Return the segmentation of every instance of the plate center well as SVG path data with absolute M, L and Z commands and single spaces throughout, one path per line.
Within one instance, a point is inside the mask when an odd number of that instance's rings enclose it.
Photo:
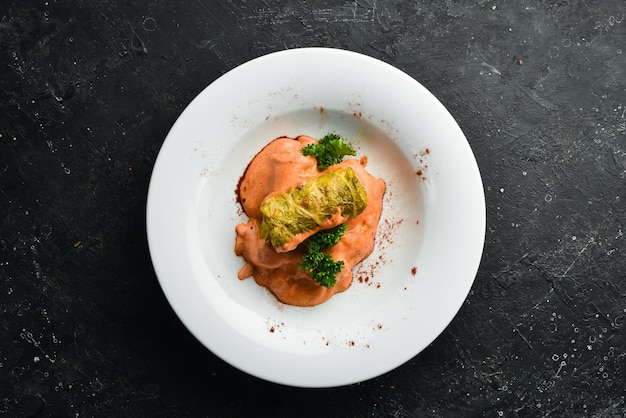
M 237 139 L 230 153 L 206 171 L 208 175 L 199 192 L 196 210 L 196 226 L 190 229 L 191 239 L 197 240 L 206 269 L 204 274 L 197 278 L 207 297 L 222 307 L 224 319 L 232 320 L 234 326 L 241 321 L 233 313 L 242 310 L 249 315 L 275 319 L 303 329 L 318 329 L 373 321 L 368 317 L 378 306 L 388 303 L 394 293 L 402 291 L 407 285 L 422 241 L 424 217 L 424 188 L 408 157 L 384 131 L 369 120 L 360 116 L 330 109 L 311 108 L 299 110 L 266 119 Z M 244 260 L 234 254 L 235 226 L 248 220 L 236 199 L 236 188 L 239 180 L 253 156 L 275 137 L 305 135 L 320 138 L 330 132 L 340 135 L 356 149 L 358 158 L 368 156 L 367 170 L 372 174 L 385 180 L 387 187 L 374 252 L 353 270 L 354 278 L 352 286 L 346 291 L 315 307 L 302 308 L 285 305 L 279 302 L 265 289 L 257 285 L 251 277 L 241 282 L 235 274 L 244 264 Z M 213 210 L 216 204 L 228 207 L 226 212 Z M 211 283 L 222 289 L 217 293 Z

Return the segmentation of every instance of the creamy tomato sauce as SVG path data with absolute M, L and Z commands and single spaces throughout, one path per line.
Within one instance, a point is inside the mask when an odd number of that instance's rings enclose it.
M 337 293 L 345 291 L 352 283 L 352 268 L 372 253 L 377 226 L 380 218 L 385 187 L 384 181 L 369 174 L 365 169 L 367 158 L 347 160 L 318 172 L 316 160 L 313 156 L 302 156 L 300 149 L 307 145 L 318 141 L 305 135 L 294 138 L 283 137 L 273 140 L 256 155 L 247 168 L 240 182 L 237 193 L 244 212 L 248 215 L 249 221 L 236 226 L 235 254 L 243 257 L 246 262 L 237 275 L 241 280 L 252 276 L 258 285 L 265 287 L 283 303 L 299 306 L 312 306 L 324 302 Z M 327 251 L 334 260 L 344 260 L 344 265 L 334 286 L 327 288 L 312 280 L 307 273 L 298 267 L 307 248 L 302 244 L 288 251 L 275 249 L 268 240 L 262 239 L 259 228 L 262 220 L 261 205 L 267 197 L 285 192 L 338 167 L 351 167 L 367 192 L 367 207 L 357 216 L 346 221 L 344 217 L 336 217 L 334 221 L 323 224 L 323 228 L 329 228 L 345 221 L 348 229 L 338 243 Z

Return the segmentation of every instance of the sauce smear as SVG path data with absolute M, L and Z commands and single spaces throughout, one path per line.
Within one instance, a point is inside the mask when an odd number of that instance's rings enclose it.
M 369 174 L 365 169 L 367 157 L 359 159 L 348 159 L 319 172 L 315 157 L 302 155 L 301 150 L 304 146 L 318 142 L 314 138 L 302 135 L 295 138 L 281 137 L 272 141 L 259 152 L 249 164 L 239 184 L 237 192 L 240 204 L 250 221 L 236 226 L 235 253 L 247 262 L 239 271 L 238 278 L 242 280 L 252 276 L 258 285 L 265 287 L 282 303 L 298 306 L 313 306 L 326 301 L 335 294 L 345 291 L 352 282 L 352 268 L 372 253 L 376 231 L 382 210 L 382 202 L 386 187 L 384 181 Z M 367 194 L 367 207 L 359 214 L 352 218 L 336 217 L 336 221 L 324 223 L 323 228 L 331 228 L 345 221 L 348 229 L 336 245 L 327 250 L 334 260 L 344 260 L 344 266 L 336 278 L 336 285 L 327 288 L 312 280 L 307 273 L 299 267 L 307 250 L 305 245 L 299 245 L 288 251 L 275 249 L 270 242 L 261 237 L 260 228 L 263 216 L 260 209 L 262 202 L 270 196 L 286 192 L 339 167 L 352 168 Z

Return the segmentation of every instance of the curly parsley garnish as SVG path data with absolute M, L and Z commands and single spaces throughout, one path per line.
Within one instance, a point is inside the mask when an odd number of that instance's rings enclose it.
M 303 270 L 307 271 L 312 279 L 324 287 L 332 287 L 336 282 L 336 275 L 342 270 L 344 263 L 342 260 L 336 261 L 328 254 L 324 253 L 323 251 L 337 244 L 347 229 L 346 224 L 342 224 L 336 228 L 320 231 L 308 238 L 305 244 L 308 248 L 308 253 L 303 256 L 303 263 L 299 265 Z
M 339 136 L 335 134 L 327 134 L 316 144 L 309 144 L 301 149 L 301 153 L 306 156 L 311 156 L 316 157 L 318 169 L 323 170 L 330 166 L 341 162 L 344 156 L 348 155 L 355 156 L 356 154 L 355 150 Z

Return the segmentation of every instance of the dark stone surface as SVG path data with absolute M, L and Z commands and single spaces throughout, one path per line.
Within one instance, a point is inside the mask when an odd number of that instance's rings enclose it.
M 626 73 L 626 10 L 623 0 L 554 2 L 537 1 L 306 1 L 71 1 L 2 1 L 0 32 L 0 416 L 244 416 L 264 412 L 278 416 L 487 416 L 494 417 L 577 416 L 626 417 L 626 345 L 624 327 L 626 312 Z M 347 387 L 323 390 L 288 388 L 254 379 L 217 359 L 186 331 L 165 300 L 151 266 L 144 233 L 146 192 L 154 160 L 171 125 L 193 97 L 221 74 L 248 60 L 273 51 L 306 46 L 331 46 L 361 52 L 394 64 L 424 84 L 453 114 L 471 143 L 483 176 L 488 214 L 485 253 L 473 289 L 454 321 L 430 347 L 401 367 L 375 379 Z

